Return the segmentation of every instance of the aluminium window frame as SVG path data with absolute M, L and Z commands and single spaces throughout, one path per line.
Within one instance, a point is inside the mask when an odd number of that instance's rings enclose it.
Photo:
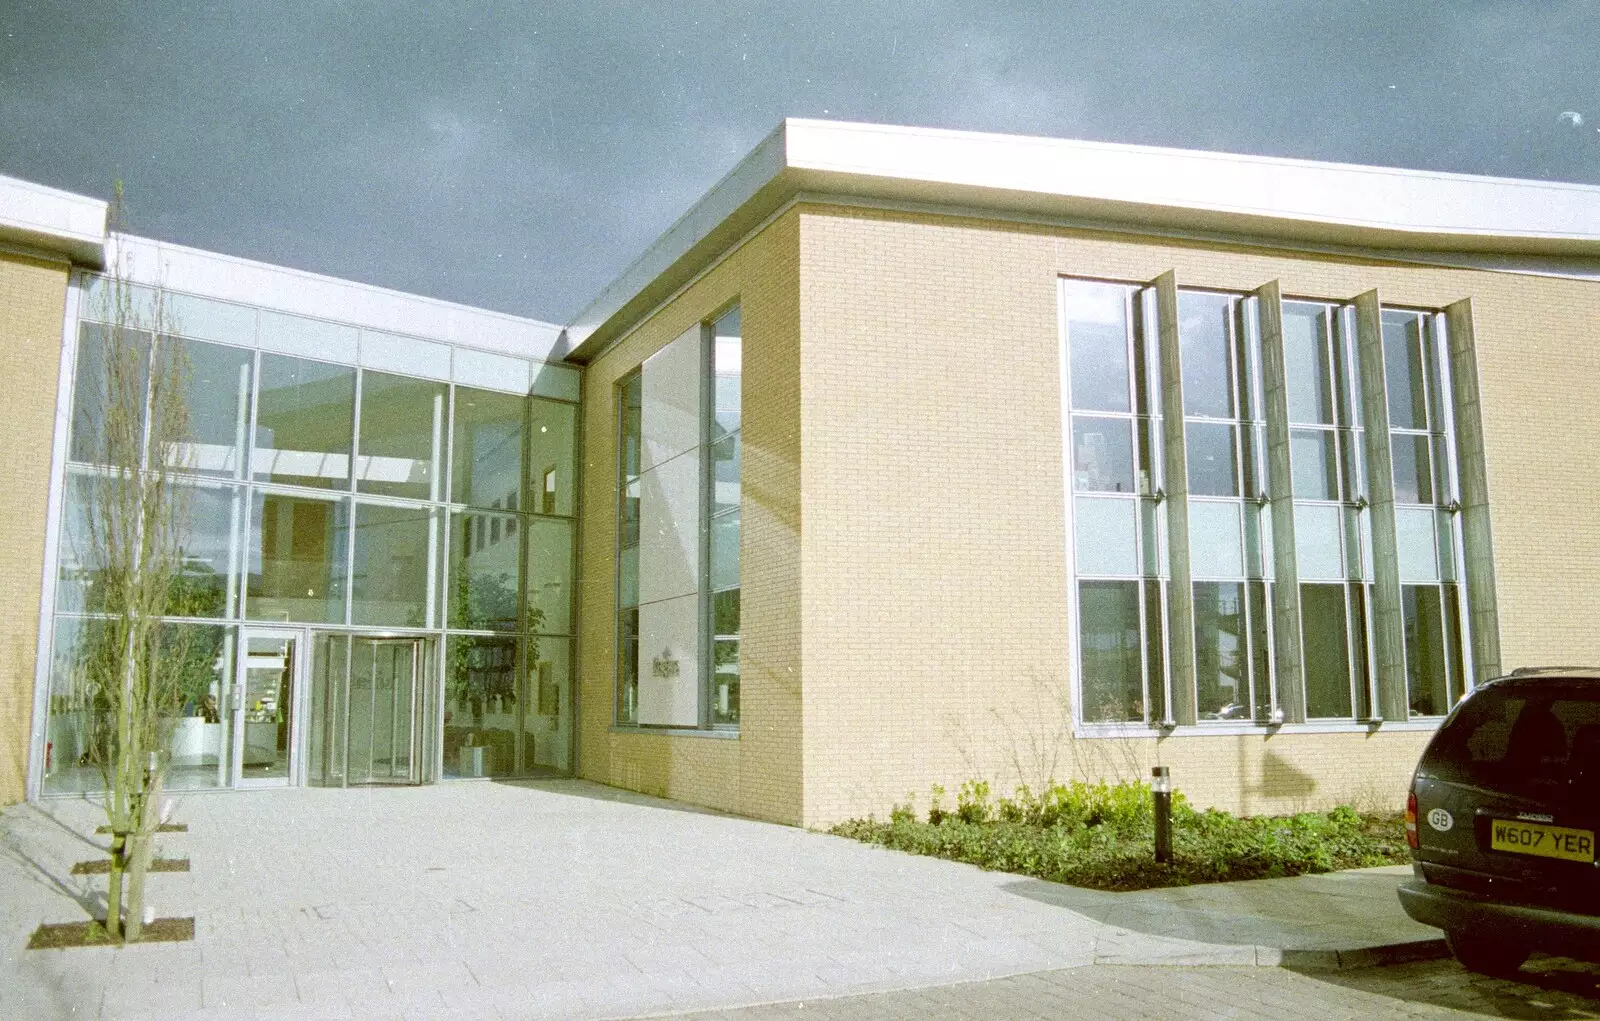
M 1377 720 L 1359 716 L 1363 708 L 1375 712 L 1377 679 L 1373 635 L 1370 509 L 1356 504 L 1366 499 L 1366 462 L 1361 444 L 1364 431 L 1358 408 L 1353 405 L 1360 379 L 1353 303 L 1350 299 L 1284 295 L 1283 300 L 1321 305 L 1327 335 L 1323 344 L 1330 359 L 1329 378 L 1332 386 L 1335 422 L 1327 428 L 1336 435 L 1335 452 L 1341 500 L 1313 502 L 1341 505 L 1343 515 L 1354 511 L 1353 520 L 1340 521 L 1340 545 L 1346 566 L 1341 584 L 1346 612 L 1345 642 L 1350 662 L 1352 709 L 1351 717 L 1315 719 L 1296 724 L 1265 723 L 1276 731 L 1287 726 L 1287 732 L 1370 732 Z M 1066 285 L 1071 281 L 1127 287 L 1133 307 L 1147 318 L 1155 309 L 1141 297 L 1149 290 L 1149 282 L 1061 273 L 1057 278 L 1063 454 L 1068 581 L 1069 674 L 1074 705 L 1074 734 L 1083 737 L 1158 737 L 1172 733 L 1171 722 L 1157 727 L 1149 718 L 1146 604 L 1143 586 L 1153 579 L 1140 575 L 1141 660 L 1146 694 L 1145 721 L 1108 722 L 1086 721 L 1083 716 L 1078 582 L 1134 579 L 1078 572 L 1074 504 L 1078 494 L 1073 473 L 1072 422 L 1077 413 L 1072 404 Z M 1460 504 L 1459 472 L 1445 312 L 1384 303 L 1380 311 L 1413 312 L 1424 318 L 1425 338 L 1433 364 L 1426 397 L 1436 509 L 1445 513 L 1447 503 Z M 1472 659 L 1470 607 L 1467 600 L 1465 556 L 1460 515 L 1450 508 L 1450 567 L 1446 568 L 1442 538 L 1435 528 L 1435 551 L 1440 573 L 1439 586 L 1454 585 L 1458 620 L 1446 622 L 1447 682 L 1453 684 L 1458 672 L 1464 686 L 1458 697 L 1477 686 Z M 1262 732 L 1264 722 L 1206 721 L 1205 734 L 1249 734 Z M 1381 721 L 1386 730 L 1434 730 L 1442 716 L 1416 716 L 1411 719 Z M 1171 711 L 1170 627 L 1162 626 L 1167 715 Z M 1219 288 L 1186 287 L 1182 290 L 1218 293 L 1239 299 L 1243 309 L 1251 295 Z M 1234 498 L 1246 503 L 1243 456 L 1235 463 L 1241 496 Z M 1269 650 L 1269 693 L 1276 704 L 1276 670 Z M 1261 579 L 1244 578 L 1248 606 L 1248 584 L 1256 579 L 1273 586 L 1270 565 L 1263 564 Z M 1351 629 L 1358 596 L 1364 633 L 1359 636 Z M 1143 521 L 1135 531 L 1139 565 L 1143 569 Z M 1139 419 L 1136 402 L 1131 413 L 1085 412 L 1094 415 Z M 1165 575 L 1160 579 L 1163 616 L 1168 613 Z M 1253 386 L 1260 386 L 1259 354 L 1250 354 L 1257 375 Z M 1246 425 L 1236 418 L 1236 452 Z M 1241 397 L 1235 377 L 1230 382 L 1236 408 Z M 1129 318 L 1128 332 L 1151 329 Z M 1451 644 L 1452 631 L 1459 646 L 1459 660 L 1448 659 L 1458 654 Z M 1135 435 L 1135 466 L 1139 464 L 1139 444 Z M 1159 407 L 1152 409 L 1151 421 L 1159 420 Z M 1453 570 L 1454 581 L 1443 578 L 1446 569 Z M 1449 496 L 1440 491 L 1448 477 Z M 1152 469 L 1150 489 L 1155 490 L 1155 473 Z M 1438 465 L 1439 454 L 1444 453 L 1445 466 Z M 1183 731 L 1201 732 L 1199 724 Z M 1230 344 L 1230 364 L 1237 355 Z M 1130 349 L 1130 377 L 1135 372 Z M 1203 421 L 1213 421 L 1209 416 L 1193 416 Z M 1264 456 L 1257 474 L 1266 468 Z M 1258 427 L 1252 418 L 1247 427 Z

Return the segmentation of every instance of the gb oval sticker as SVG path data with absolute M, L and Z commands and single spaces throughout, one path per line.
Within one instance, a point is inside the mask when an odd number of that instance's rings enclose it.
M 1427 815 L 1427 821 L 1432 828 L 1439 832 L 1448 832 L 1453 826 L 1453 817 L 1448 811 L 1442 808 L 1434 808 Z

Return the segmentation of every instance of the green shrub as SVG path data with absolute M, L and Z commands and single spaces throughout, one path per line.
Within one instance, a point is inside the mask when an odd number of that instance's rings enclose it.
M 1217 810 L 1194 811 L 1180 795 L 1174 794 L 1172 864 L 1157 866 L 1153 860 L 1153 801 L 1145 784 L 1052 784 L 1039 794 L 1020 787 L 1012 797 L 993 800 L 988 783 L 970 780 L 960 788 L 954 813 L 942 808 L 943 788 L 934 786 L 927 824 L 919 822 L 909 803 L 894 808 L 888 823 L 855 819 L 832 828 L 834 833 L 882 846 L 1075 885 L 1117 890 L 1282 876 L 1404 862 L 1408 859 L 1399 817 L 1361 816 L 1349 807 L 1279 818 L 1237 818 Z
M 969 781 L 964 782 L 958 793 L 956 817 L 966 824 L 982 824 L 989 821 L 991 812 L 989 801 L 991 792 L 989 784 L 985 781 Z
M 906 803 L 894 805 L 891 810 L 890 817 L 891 824 L 910 824 L 915 822 L 914 799 L 908 794 Z

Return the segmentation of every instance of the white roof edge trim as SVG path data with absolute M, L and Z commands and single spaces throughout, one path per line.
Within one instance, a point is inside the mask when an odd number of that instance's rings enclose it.
M 108 206 L 108 202 L 0 174 L 0 240 L 14 241 L 77 260 L 98 265 L 103 257 Z
M 1234 163 L 1253 163 L 1286 167 L 1350 171 L 1433 179 L 1463 180 L 1495 184 L 1576 190 L 1600 194 L 1600 184 L 1509 177 L 1276 156 L 1102 141 L 924 127 L 826 120 L 810 118 L 787 118 L 785 123 L 798 130 L 797 139 L 805 140 L 805 132 L 813 130 L 866 132 L 887 135 L 943 137 L 958 141 L 989 140 L 1121 153 L 1130 153 L 1210 159 Z
M 1423 235 L 1441 234 L 1600 241 L 1600 186 L 1494 177 L 1051 138 L 809 120 L 789 122 L 788 167 L 1097 200 L 1381 228 Z
M 567 325 L 569 351 L 576 347 L 629 301 L 787 167 L 786 138 L 790 122 L 785 119 L 667 229 Z
M 564 357 L 563 328 L 558 324 L 307 271 L 137 236 L 112 234 L 108 240 L 107 259 L 111 263 L 126 251 L 131 281 L 147 286 L 158 285 L 180 293 L 364 328 L 554 362 Z M 475 329 L 486 331 L 497 339 L 471 337 Z
M 1103 205 L 1107 215 L 1134 206 L 1246 218 L 1253 236 L 1270 239 L 1274 220 L 1286 231 L 1290 222 L 1319 223 L 1373 233 L 1375 250 L 1443 253 L 1465 238 L 1520 240 L 1518 254 L 1527 254 L 1527 242 L 1548 241 L 1554 246 L 1594 242 L 1600 256 L 1600 186 L 1104 142 L 787 117 L 728 174 L 710 189 L 568 325 L 568 352 L 574 351 L 735 210 L 789 170 L 1045 196 Z M 1372 217 L 1371 210 L 1389 211 L 1389 217 Z M 803 190 L 820 187 L 811 179 Z

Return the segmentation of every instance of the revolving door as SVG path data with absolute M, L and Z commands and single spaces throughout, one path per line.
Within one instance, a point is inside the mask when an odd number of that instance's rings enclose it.
M 323 634 L 313 636 L 313 651 L 307 780 L 315 786 L 335 786 L 424 783 L 435 779 L 429 766 L 436 756 L 434 734 L 436 727 L 433 676 L 433 641 L 428 638 Z

